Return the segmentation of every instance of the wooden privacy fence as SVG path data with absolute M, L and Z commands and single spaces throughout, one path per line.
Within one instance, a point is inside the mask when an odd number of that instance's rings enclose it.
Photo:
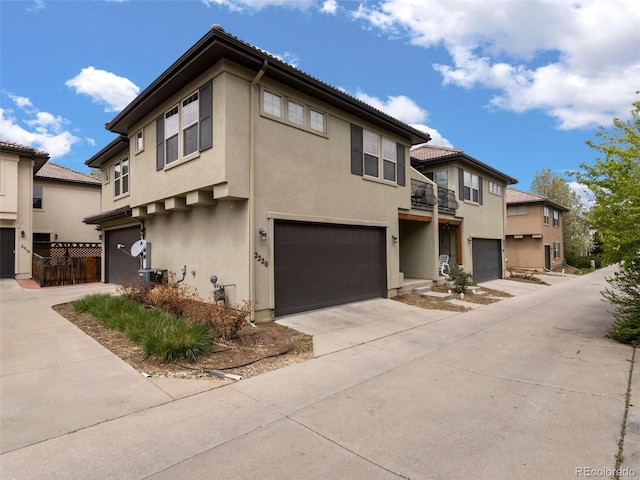
M 101 280 L 101 244 L 86 242 L 36 242 L 33 249 L 32 262 L 32 275 L 41 287 L 52 286 L 71 285 L 75 284 L 97 282 Z

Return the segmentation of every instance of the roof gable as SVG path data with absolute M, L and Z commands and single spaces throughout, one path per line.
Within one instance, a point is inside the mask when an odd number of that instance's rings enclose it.
M 526 192 L 512 188 L 506 188 L 506 205 L 514 204 L 512 205 L 518 204 L 533 203 L 546 204 L 564 212 L 570 211 L 569 209 L 557 203 L 552 201 L 546 197 L 528 192 Z
M 411 144 L 424 143 L 430 140 L 429 134 L 416 129 L 329 85 L 251 45 L 229 34 L 221 27 L 214 25 L 208 32 L 163 73 L 110 122 L 105 127 L 112 132 L 127 135 L 130 128 L 137 122 L 151 113 L 164 101 L 178 92 L 190 81 L 196 78 L 220 60 L 225 58 L 256 72 L 264 69 L 264 75 L 275 80 L 321 100 L 342 110 L 366 120 L 373 124 L 410 140 Z
M 46 163 L 34 176 L 39 179 L 53 180 L 67 182 L 88 184 L 95 185 L 101 185 L 101 180 L 97 178 L 68 168 L 63 166 L 52 163 Z

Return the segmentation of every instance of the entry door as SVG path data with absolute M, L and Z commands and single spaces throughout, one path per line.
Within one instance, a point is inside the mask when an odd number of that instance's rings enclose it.
M 15 274 L 15 229 L 11 228 L 0 228 L 0 278 L 14 278 Z
M 549 245 L 545 245 L 545 269 L 550 270 L 551 270 L 551 246 Z

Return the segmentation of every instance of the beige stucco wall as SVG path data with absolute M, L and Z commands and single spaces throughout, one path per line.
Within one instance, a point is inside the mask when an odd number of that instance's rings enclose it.
M 33 184 L 43 186 L 43 209 L 33 209 L 33 233 L 50 233 L 52 241 L 99 242 L 99 232 L 95 230 L 95 226 L 85 224 L 82 220 L 86 217 L 100 212 L 101 204 L 101 192 L 99 187 L 74 183 L 44 180 L 36 177 Z
M 20 279 L 26 279 L 31 278 L 32 267 L 31 263 L 32 241 L 32 193 L 33 163 L 31 159 L 21 158 L 15 154 L 3 152 L 0 155 L 0 226 L 4 228 L 14 228 L 16 241 L 15 250 L 15 278 Z
M 249 221 L 249 167 L 251 155 L 250 86 L 257 72 L 250 72 L 223 61 L 210 69 L 130 130 L 130 194 L 113 198 L 113 165 L 119 158 L 109 162 L 109 181 L 104 184 L 102 211 L 108 211 L 129 204 L 134 210 L 134 216 L 145 223 L 147 240 L 152 242 L 153 267 L 179 272 L 181 265 L 188 265 L 184 282 L 204 296 L 212 291 L 208 278 L 214 273 L 222 284 L 236 284 L 226 290 L 232 303 L 250 299 L 250 269 L 255 271 L 255 301 L 259 320 L 267 318 L 274 305 L 273 236 L 275 220 L 282 219 L 384 227 L 387 240 L 387 286 L 390 295 L 403 284 L 400 269 L 400 244 L 392 241 L 392 235 L 399 236 L 398 211 L 410 212 L 409 140 L 389 134 L 318 101 L 270 80 L 267 74 L 255 89 L 255 220 L 252 226 Z M 156 117 L 209 80 L 213 80 L 213 148 L 156 171 Z M 351 122 L 405 145 L 406 186 L 368 179 L 350 173 L 351 138 L 350 133 Z M 267 88 L 325 112 L 327 134 L 317 134 L 285 124 L 260 113 L 262 88 Z M 160 212 L 156 204 L 167 207 L 174 198 L 183 198 L 197 190 L 217 202 L 213 206 L 188 206 Z M 422 233 L 423 250 L 435 248 L 437 232 L 431 229 Z M 421 270 L 427 275 L 437 273 L 437 252 L 432 252 Z M 145 150 L 134 154 L 134 134 L 144 128 Z M 267 230 L 267 242 L 261 242 L 258 232 L 259 227 Z M 257 264 L 253 257 L 258 254 L 270 264 Z M 251 235 L 255 244 L 250 252 Z

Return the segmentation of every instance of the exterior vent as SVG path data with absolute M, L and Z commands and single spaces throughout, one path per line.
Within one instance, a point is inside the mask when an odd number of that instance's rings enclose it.
M 139 281 L 138 280 L 139 285 L 148 285 L 165 283 L 167 276 L 167 269 L 144 269 L 138 271 Z

